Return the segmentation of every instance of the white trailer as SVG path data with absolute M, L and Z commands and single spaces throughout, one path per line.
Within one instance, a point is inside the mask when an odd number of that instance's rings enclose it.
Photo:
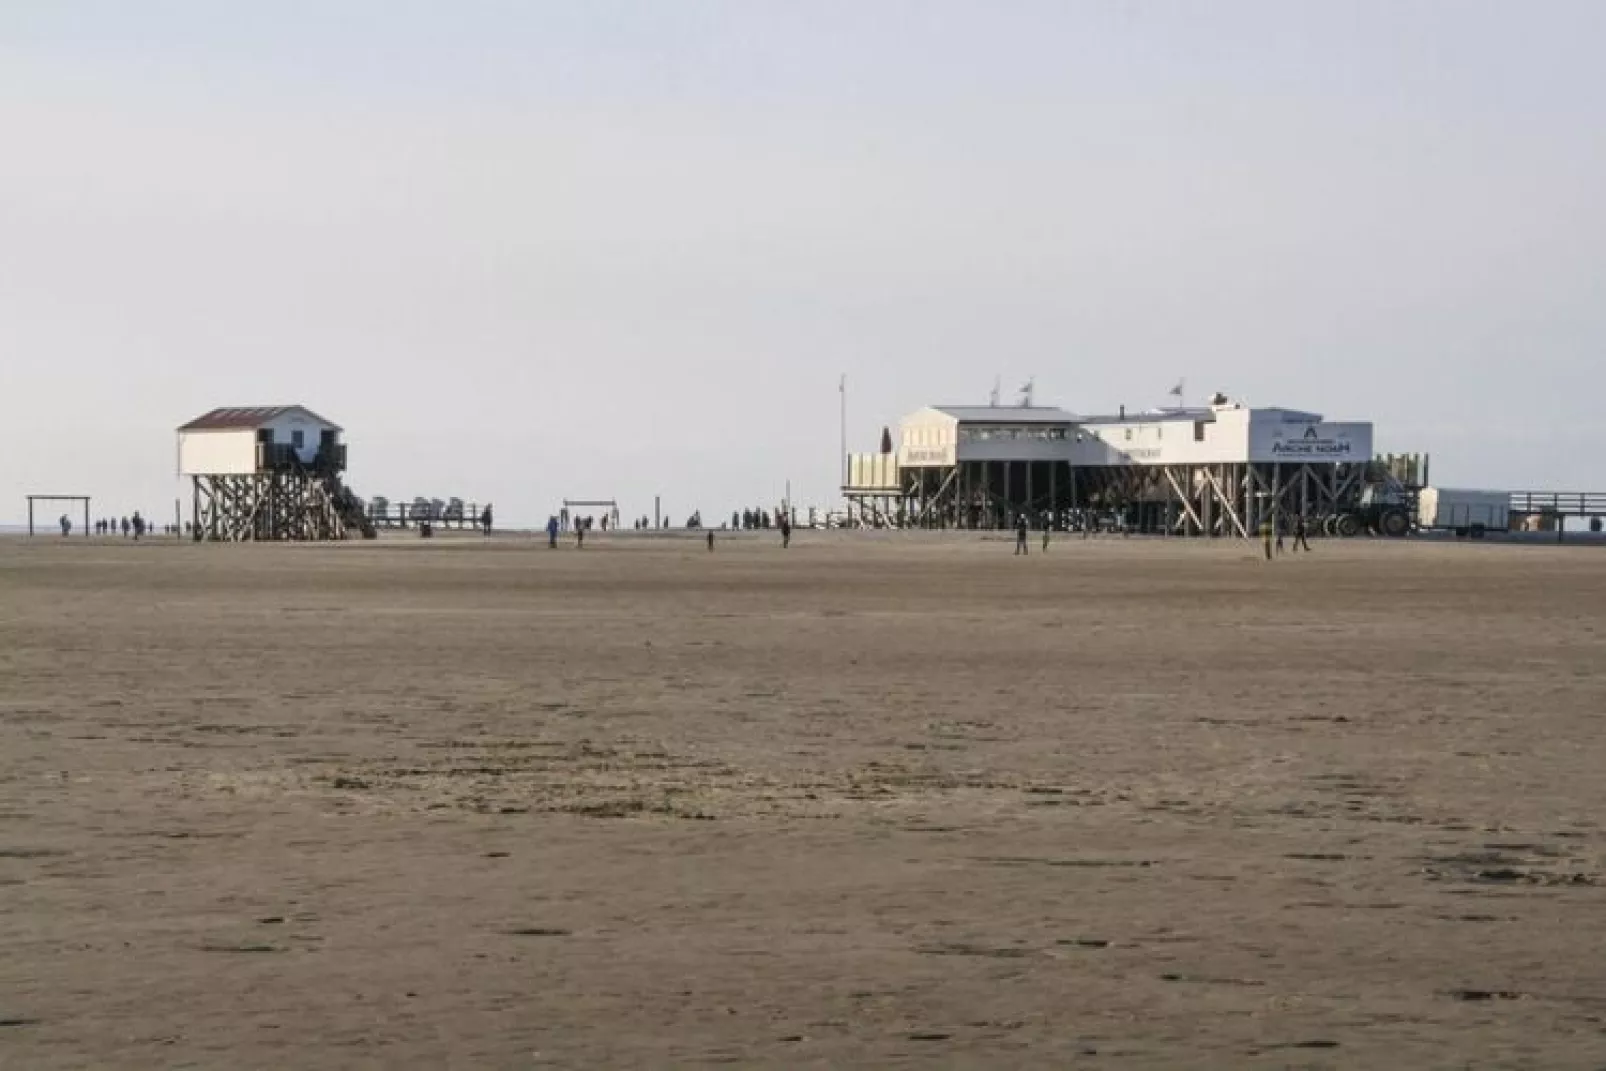
M 1423 529 L 1453 530 L 1458 536 L 1472 535 L 1477 536 L 1486 531 L 1508 531 L 1511 499 L 1509 492 L 1428 487 L 1420 491 L 1418 501 L 1418 526 Z

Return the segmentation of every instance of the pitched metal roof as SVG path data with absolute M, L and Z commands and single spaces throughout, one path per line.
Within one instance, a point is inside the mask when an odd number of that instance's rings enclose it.
M 1025 424 L 1048 423 L 1052 424 L 1073 423 L 1078 418 L 1068 411 L 1055 407 L 1000 406 L 934 406 L 933 409 L 959 421 L 969 423 Z
M 303 406 L 297 405 L 246 407 L 228 407 L 215 409 L 181 426 L 178 431 L 256 429 L 290 412 L 301 412 L 336 431 L 344 430 Z

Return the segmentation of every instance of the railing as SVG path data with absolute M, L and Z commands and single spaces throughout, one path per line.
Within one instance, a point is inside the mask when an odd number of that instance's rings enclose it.
M 429 523 L 441 528 L 468 528 L 477 527 L 483 508 L 476 503 L 465 503 L 461 509 L 454 509 L 449 506 L 436 510 L 432 502 L 420 503 L 395 502 L 388 500 L 381 502 L 370 500 L 365 506 L 365 511 L 370 521 L 375 525 L 388 528 L 395 527 L 405 528 L 421 523 Z
M 291 444 L 257 442 L 256 465 L 258 471 L 312 471 L 320 473 L 338 473 L 345 470 L 347 460 L 346 445 L 337 443 L 332 450 L 321 449 L 311 462 L 302 462 L 300 449 Z
M 1606 492 L 1579 492 L 1517 491 L 1511 493 L 1510 510 L 1515 513 L 1591 517 L 1606 517 Z

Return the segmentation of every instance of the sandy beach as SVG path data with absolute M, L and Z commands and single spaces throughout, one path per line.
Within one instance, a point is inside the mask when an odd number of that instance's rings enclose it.
M 244 546 L 0 538 L 0 1066 L 11 1068 L 1037 1067 L 1598 1068 L 1606 1065 L 1606 559 L 1599 548 L 1344 542 L 1267 565 L 1246 543 L 1067 539 L 1018 561 L 1007 543 L 964 536 L 802 533 L 787 553 L 776 538 L 724 538 L 713 555 L 689 538 L 602 537 L 554 552 L 524 537 Z

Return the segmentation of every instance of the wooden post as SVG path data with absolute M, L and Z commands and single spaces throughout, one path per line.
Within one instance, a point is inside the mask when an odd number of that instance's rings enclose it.
M 28 533 L 31 539 L 35 533 L 34 516 L 34 507 L 35 503 L 34 496 L 27 496 L 28 512 Z
M 1233 504 L 1233 509 L 1246 531 L 1258 534 L 1258 524 L 1251 526 L 1251 501 L 1258 501 L 1252 499 L 1251 489 L 1254 484 L 1254 467 L 1250 463 L 1240 466 L 1234 465 L 1232 482 L 1229 486 Z
M 1049 463 L 1049 515 L 1048 524 L 1051 529 L 1057 518 L 1058 509 L 1057 490 L 1057 473 L 1058 461 Z
M 971 513 L 975 491 L 976 475 L 973 468 L 968 468 L 961 463 L 960 484 L 961 491 L 960 502 L 960 509 L 961 513 L 959 527 L 970 527 Z
M 1281 504 L 1282 486 L 1280 468 L 1280 462 L 1275 462 L 1273 466 L 1273 472 L 1271 493 L 1272 511 L 1271 519 L 1275 530 L 1280 534 L 1280 527 L 1282 523 L 1282 513 Z
M 954 476 L 952 496 L 953 506 L 953 525 L 956 530 L 962 527 L 963 498 L 964 494 L 964 462 L 956 462 Z

